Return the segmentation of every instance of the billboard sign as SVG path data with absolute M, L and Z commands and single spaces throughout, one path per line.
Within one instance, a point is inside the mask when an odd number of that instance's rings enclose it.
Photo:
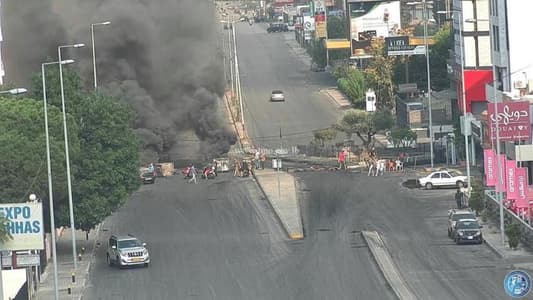
M 516 187 L 516 161 L 512 160 L 508 160 L 506 164 L 506 170 L 505 174 L 506 178 L 507 194 L 507 199 L 517 199 L 518 195 L 518 191 Z
M 498 170 L 496 176 L 496 182 L 495 191 L 498 192 L 506 192 L 506 178 L 505 174 L 506 166 L 507 159 L 505 154 L 500 154 L 496 156 L 499 161 L 499 169 L 497 164 L 496 166 Z
M 42 205 L 41 203 L 13 203 L 11 204 L 0 204 L 0 214 L 7 218 L 7 227 L 13 238 L 5 243 L 0 243 L 0 249 L 5 250 L 40 250 L 44 249 L 44 231 Z
M 489 186 L 495 186 L 496 184 L 496 176 L 495 172 L 496 168 L 495 155 L 495 151 L 492 149 L 485 149 L 484 152 L 484 169 L 486 185 Z
M 531 140 L 531 123 L 530 116 L 529 101 L 512 101 L 510 102 L 497 103 L 497 109 L 498 113 L 496 116 L 496 107 L 495 103 L 489 103 L 488 107 L 490 128 L 489 132 L 491 140 L 496 140 L 496 122 L 498 122 L 499 133 L 498 131 L 499 141 L 512 141 Z
M 516 181 L 517 197 L 515 201 L 516 206 L 519 208 L 528 207 L 528 168 L 516 168 L 515 177 L 516 175 Z
M 392 37 L 386 37 L 385 40 L 387 53 L 389 56 L 400 55 L 425 55 L 425 46 L 421 45 L 410 45 L 408 36 L 394 36 Z
M 350 33 L 351 39 L 358 39 L 358 33 L 375 29 L 377 37 L 389 37 L 398 31 L 401 27 L 400 0 L 394 1 L 369 1 L 349 3 L 350 14 Z

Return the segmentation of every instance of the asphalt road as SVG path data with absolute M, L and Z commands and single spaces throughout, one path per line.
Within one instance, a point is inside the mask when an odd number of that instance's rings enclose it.
M 208 182 L 203 181 L 198 184 L 188 184 L 180 177 L 161 179 L 153 185 L 144 185 L 127 204 L 104 223 L 104 230 L 99 239 L 102 244 L 97 251 L 95 261 L 91 267 L 90 282 L 83 299 L 103 299 L 107 300 L 126 299 L 225 299 L 229 300 L 292 299 L 312 300 L 333 299 L 393 299 L 361 239 L 347 228 L 343 231 L 318 231 L 336 224 L 335 214 L 323 206 L 321 199 L 312 197 L 307 210 L 310 231 L 304 241 L 289 241 L 280 227 L 269 206 L 251 179 L 234 178 L 228 173 Z M 105 242 L 111 233 L 132 233 L 148 244 L 152 260 L 150 267 L 119 269 L 107 266 L 105 260 Z
M 267 34 L 265 23 L 257 23 L 250 27 L 247 23 L 237 23 L 236 26 L 239 67 L 241 71 L 241 84 L 243 91 L 246 129 L 257 145 L 274 149 L 279 148 L 280 142 L 279 136 L 281 127 L 284 147 L 308 143 L 313 137 L 313 130 L 329 127 L 336 122 L 339 115 L 337 110 L 327 95 L 320 93 L 320 89 L 335 85 L 334 78 L 330 74 L 313 72 L 287 47 L 287 40 L 294 40 L 294 32 Z M 286 102 L 270 102 L 270 95 L 273 90 L 283 90 Z
M 318 234 L 330 234 L 332 240 L 350 239 L 350 232 L 358 232 L 362 230 L 376 230 L 382 234 L 394 260 L 409 286 L 420 299 L 508 299 L 503 289 L 503 278 L 511 268 L 509 263 L 500 259 L 485 245 L 456 245 L 447 236 L 447 210 L 454 207 L 453 196 L 454 190 L 411 190 L 401 187 L 401 179 L 396 175 L 387 175 L 383 177 L 369 177 L 358 174 L 347 175 L 340 173 L 308 173 L 302 175 L 302 179 L 309 190 L 310 202 L 319 205 L 306 209 L 307 229 L 310 233 L 317 230 L 329 230 Z

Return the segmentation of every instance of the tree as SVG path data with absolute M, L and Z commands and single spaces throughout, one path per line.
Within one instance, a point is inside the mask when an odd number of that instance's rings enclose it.
M 326 141 L 330 141 L 336 138 L 337 134 L 337 131 L 333 128 L 325 128 L 327 129 L 323 129 L 315 131 L 314 132 L 314 140 L 322 146 L 324 146 Z
M 79 141 L 79 149 L 80 155 L 72 159 L 72 163 L 80 171 L 73 175 L 73 196 L 75 200 L 75 227 L 87 231 L 93 228 L 122 205 L 130 193 L 139 186 L 138 174 L 139 160 L 139 143 L 131 127 L 134 117 L 133 109 L 116 99 L 101 93 L 88 93 L 82 88 L 79 76 L 74 72 L 65 67 L 64 74 L 65 95 L 68 100 L 67 109 L 72 115 L 78 126 L 76 136 Z M 47 74 L 47 94 L 53 105 L 60 105 L 60 97 L 58 85 L 58 68 L 49 68 Z M 56 215 L 58 226 L 70 226 L 68 211 L 61 204 Z M 42 93 L 41 76 L 35 76 L 33 82 L 37 97 Z
M 441 90 L 446 89 L 450 86 L 450 82 L 448 78 L 447 62 L 446 62 L 449 57 L 449 49 L 453 49 L 453 36 L 448 25 L 447 25 L 438 30 L 438 28 L 430 33 L 433 37 L 435 44 L 430 46 L 430 60 L 431 86 L 432 90 L 440 91 Z M 427 63 L 425 55 L 415 55 L 408 60 L 409 82 L 416 82 L 421 89 L 425 90 L 427 86 Z M 404 68 L 405 68 L 404 64 L 397 63 L 395 69 L 395 78 L 396 82 L 406 82 Z
M 389 142 L 391 142 L 396 148 L 403 147 L 408 147 L 413 144 L 416 140 L 417 136 L 415 132 L 408 128 L 396 128 L 392 129 L 390 134 L 388 137 Z
M 356 134 L 360 139 L 365 147 L 368 147 L 371 143 L 372 139 L 376 132 L 371 115 L 363 110 L 352 109 L 346 112 L 340 121 L 336 124 L 336 129 L 343 132 L 347 135 L 347 139 L 351 140 L 353 135 Z
M 473 180 L 471 184 L 471 190 L 470 197 L 468 202 L 470 207 L 479 215 L 481 211 L 485 208 L 484 197 L 484 193 L 482 185 L 478 180 Z
M 42 101 L 36 101 L 32 99 L 0 99 L 0 154 L 0 172 L 5 175 L 0 177 L 0 198 L 2 202 L 6 203 L 27 201 L 29 192 L 44 196 L 48 194 L 48 186 L 43 106 Z M 57 212 L 67 206 L 67 192 L 65 154 L 62 121 L 62 113 L 55 106 L 48 106 L 48 115 L 51 159 L 53 173 L 54 197 Z M 74 122 L 73 118 L 67 115 L 67 126 L 69 134 L 69 153 L 72 160 L 76 160 L 79 154 L 80 146 L 78 135 L 78 129 Z M 77 173 L 77 169 L 75 165 L 71 167 L 73 176 Z
M 333 16 L 329 16 L 327 21 L 327 25 L 328 39 L 345 39 L 348 37 L 346 23 L 344 18 Z
M 312 59 L 318 66 L 322 67 L 326 66 L 326 50 L 321 40 L 313 40 L 309 45 L 308 49 L 307 50 L 310 55 Z
M 395 106 L 396 96 L 395 92 L 394 71 L 396 60 L 394 56 L 387 56 L 385 49 L 385 44 L 384 39 L 379 38 L 372 41 L 370 51 L 373 56 L 368 66 L 364 71 L 367 86 L 375 91 L 377 99 L 376 106 L 378 111 L 389 110 L 394 110 Z
M 348 97 L 350 101 L 355 107 L 360 109 L 364 108 L 365 104 L 365 98 L 366 87 L 364 75 L 361 71 L 351 68 L 348 66 L 341 66 L 336 71 L 336 75 L 338 76 L 337 83 L 339 89 Z

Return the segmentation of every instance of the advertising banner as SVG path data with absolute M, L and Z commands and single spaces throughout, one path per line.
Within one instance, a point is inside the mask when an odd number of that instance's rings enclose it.
M 368 1 L 353 3 L 349 3 L 350 15 L 350 31 L 351 39 L 357 39 L 359 32 L 374 30 L 377 32 L 377 37 L 387 37 L 391 36 L 391 33 L 396 33 L 401 27 L 400 0 L 395 1 Z
M 500 167 L 499 171 L 497 171 L 496 176 L 497 180 L 495 188 L 496 192 L 506 192 L 506 182 L 505 177 L 506 163 L 507 159 L 505 154 L 501 154 L 497 156 L 497 157 L 499 161 Z M 496 166 L 496 169 L 498 169 L 498 166 Z
M 0 249 L 5 250 L 40 250 L 44 249 L 44 231 L 42 205 L 41 203 L 15 203 L 11 204 L 0 204 L 0 214 L 4 215 L 4 217 L 8 219 L 7 227 L 12 236 L 12 239 L 4 243 L 0 243 Z
M 512 160 L 508 160 L 506 163 L 506 173 L 505 171 L 506 179 L 507 195 L 507 199 L 517 199 L 518 195 L 518 192 L 516 188 L 516 161 Z
M 489 132 L 491 140 L 496 140 L 496 122 L 498 122 L 499 136 L 500 141 L 512 141 L 531 140 L 531 125 L 530 116 L 529 101 L 514 101 L 512 102 L 508 102 L 498 103 L 497 106 L 498 113 L 496 116 L 496 105 L 493 103 L 489 103 L 488 106 L 490 128 Z
M 526 168 L 516 168 L 516 180 L 517 198 L 515 199 L 515 203 L 516 207 L 521 208 L 528 207 L 528 173 L 528 169 Z
M 486 185 L 489 186 L 495 186 L 496 184 L 496 176 L 495 172 L 496 168 L 495 155 L 495 151 L 492 149 L 485 149 L 484 152 L 484 169 Z

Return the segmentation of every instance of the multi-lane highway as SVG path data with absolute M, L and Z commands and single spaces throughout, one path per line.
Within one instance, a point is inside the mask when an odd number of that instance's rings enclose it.
M 367 177 L 363 175 L 324 172 L 297 175 L 301 189 L 301 207 L 306 238 L 300 241 L 289 241 L 252 178 L 236 178 L 228 174 L 197 184 L 188 184 L 180 177 L 161 179 L 154 185 L 144 185 L 124 206 L 105 222 L 84 299 L 229 299 L 276 299 L 315 300 L 330 299 L 393 299 L 393 294 L 381 274 L 360 234 L 361 230 L 376 230 L 381 233 L 399 270 L 410 288 L 421 299 L 505 299 L 502 282 L 510 264 L 495 256 L 485 245 L 456 246 L 446 235 L 446 211 L 453 206 L 452 191 L 430 191 L 408 190 L 401 187 L 402 180 L 399 176 Z M 288 34 L 267 34 L 263 24 L 237 23 L 237 40 L 248 132 L 257 142 L 266 147 L 277 147 L 278 141 L 280 124 L 287 144 L 308 143 L 312 130 L 329 126 L 338 118 L 339 112 L 319 90 L 331 84 L 332 80 L 327 74 L 310 72 L 287 47 Z M 148 243 L 153 262 L 148 268 L 118 269 L 108 267 L 105 262 L 106 240 L 111 233 L 131 233 Z M 286 103 L 269 103 L 269 95 L 272 89 L 285 90 Z
M 393 299 L 362 240 L 348 227 L 341 229 L 332 227 L 338 222 L 331 207 L 323 206 L 320 193 L 311 197 L 312 202 L 306 214 L 309 228 L 308 237 L 302 241 L 289 241 L 279 225 L 269 206 L 251 179 L 234 178 L 228 173 L 216 179 L 189 185 L 179 177 L 159 180 L 156 184 L 143 186 L 122 209 L 106 221 L 100 239 L 102 244 L 97 251 L 84 299 L 127 300 L 164 299 L 216 299 L 221 300 L 258 299 Z M 151 254 L 152 262 L 148 268 L 117 269 L 107 266 L 105 259 L 106 240 L 111 233 L 132 233 L 147 243 Z
M 267 34 L 265 23 L 257 23 L 250 27 L 247 23 L 236 23 L 238 58 L 244 99 L 246 127 L 250 136 L 258 146 L 267 147 L 279 147 L 279 132 L 281 127 L 284 147 L 308 143 L 312 138 L 314 130 L 329 127 L 337 121 L 338 111 L 332 104 L 328 96 L 319 92 L 322 88 L 336 84 L 334 80 L 329 74 L 311 72 L 309 66 L 303 63 L 286 44 L 290 42 L 294 43 L 294 32 Z M 269 102 L 272 90 L 283 90 L 286 102 Z

